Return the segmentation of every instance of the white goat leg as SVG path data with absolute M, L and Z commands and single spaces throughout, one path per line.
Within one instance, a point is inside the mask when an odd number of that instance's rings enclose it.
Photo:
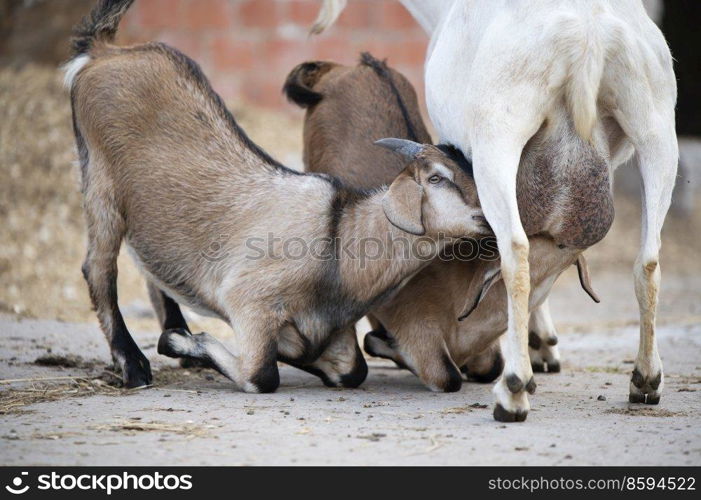
M 534 372 L 543 372 L 547 366 L 547 373 L 556 373 L 560 371 L 560 357 L 557 345 L 558 339 L 555 327 L 550 313 L 549 302 L 546 297 L 545 301 L 534 309 L 531 314 L 529 324 L 529 349 L 531 364 Z
M 535 392 L 535 384 L 528 351 L 528 305 L 530 289 L 530 278 L 528 257 L 529 243 L 520 221 L 516 197 L 516 177 L 521 151 L 525 141 L 493 140 L 483 137 L 473 142 L 473 154 L 475 178 L 484 213 L 496 236 L 501 258 L 501 270 L 507 292 L 509 317 L 506 338 L 502 345 L 505 365 L 504 371 L 494 388 L 496 399 L 495 418 L 500 421 L 524 421 L 530 408 L 526 392 Z
M 659 251 L 661 243 L 660 235 L 663 222 L 671 202 L 671 198 L 677 168 L 678 154 L 677 139 L 672 129 L 666 133 L 654 134 L 643 143 L 637 146 L 639 167 L 642 176 L 643 196 L 641 248 L 635 263 L 634 274 L 635 289 L 640 311 L 640 344 L 630 385 L 629 402 L 657 404 L 664 386 L 664 378 L 662 364 L 658 351 L 655 333 L 655 322 L 660 280 Z

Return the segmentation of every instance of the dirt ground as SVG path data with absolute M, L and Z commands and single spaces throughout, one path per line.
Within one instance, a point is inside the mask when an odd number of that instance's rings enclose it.
M 574 269 L 558 281 L 551 303 L 561 336 L 563 373 L 537 376 L 538 392 L 531 399 L 533 409 L 525 424 L 503 425 L 492 421 L 490 386 L 466 383 L 457 394 L 433 394 L 424 389 L 414 376 L 372 359 L 367 382 L 358 390 L 329 390 L 312 376 L 285 366 L 280 390 L 271 396 L 236 393 L 230 383 L 212 371 L 182 370 L 155 353 L 156 327 L 141 278 L 127 257 L 120 257 L 119 294 L 125 318 L 156 370 L 154 388 L 127 392 L 113 386 L 114 378 L 106 368 L 109 355 L 91 309 L 80 271 L 84 248 L 84 231 L 68 101 L 56 70 L 31 65 L 22 70 L 0 69 L 0 302 L 0 439 L 3 464 L 432 464 L 640 464 L 701 465 L 701 259 L 701 216 L 697 210 L 687 217 L 670 216 L 663 232 L 662 279 L 659 313 L 659 340 L 666 373 L 666 386 L 660 406 L 642 407 L 627 404 L 628 379 L 637 347 L 637 309 L 630 275 L 639 239 L 639 203 L 627 194 L 616 197 L 616 221 L 607 238 L 587 252 L 594 286 L 603 302 L 595 305 L 579 290 Z M 233 112 L 252 138 L 284 163 L 300 168 L 301 114 L 268 112 L 232 103 Z M 230 331 L 220 322 L 189 315 L 192 327 L 225 337 Z
M 0 367 L 3 379 L 35 379 L 30 382 L 4 383 L 0 393 L 0 438 L 3 465 L 284 465 L 288 464 L 405 465 L 701 465 L 701 325 L 694 319 L 667 324 L 659 329 L 660 348 L 666 367 L 666 389 L 659 407 L 627 404 L 628 381 L 637 342 L 637 327 L 593 322 L 584 332 L 571 329 L 560 336 L 563 358 L 563 373 L 537 376 L 538 391 L 531 399 L 533 407 L 526 423 L 505 425 L 493 421 L 491 414 L 492 397 L 489 385 L 465 384 L 458 394 L 429 393 L 414 376 L 383 361 L 369 360 L 370 376 L 358 390 L 326 389 L 317 378 L 289 367 L 281 368 L 282 385 L 275 394 L 251 395 L 235 391 L 230 382 L 212 371 L 184 370 L 155 353 L 156 333 L 139 333 L 135 336 L 155 368 L 154 385 L 151 389 L 126 391 L 109 386 L 110 375 L 103 373 L 109 354 L 96 326 L 43 320 L 22 320 L 1 316 Z M 69 367 L 36 365 L 57 358 Z M 577 299 L 583 309 L 591 309 L 583 297 Z M 82 359 L 59 357 L 79 353 Z M 559 308 L 564 299 L 559 297 L 554 303 Z

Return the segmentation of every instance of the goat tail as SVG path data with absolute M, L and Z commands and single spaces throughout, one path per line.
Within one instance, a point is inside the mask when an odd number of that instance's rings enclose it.
M 575 129 L 583 140 L 590 141 L 597 115 L 597 102 L 600 85 L 604 69 L 605 57 L 602 45 L 593 32 L 589 33 L 583 45 L 579 44 L 579 52 L 570 59 L 570 66 L 569 79 L 566 89 L 566 99 L 571 116 L 573 120 Z
M 132 4 L 134 0 L 99 0 L 88 16 L 84 17 L 82 21 L 74 27 L 71 43 L 73 58 L 87 54 L 93 47 L 96 41 L 101 41 L 110 42 L 114 40 L 120 20 Z
M 323 94 L 313 89 L 322 75 L 329 71 L 335 64 L 330 62 L 318 61 L 309 61 L 298 65 L 291 71 L 287 77 L 283 87 L 283 92 L 286 96 L 288 100 L 302 108 L 308 108 L 315 105 L 322 100 Z
M 323 0 L 322 6 L 316 19 L 313 25 L 310 29 L 310 34 L 315 35 L 321 33 L 333 24 L 340 15 L 346 6 L 348 0 Z

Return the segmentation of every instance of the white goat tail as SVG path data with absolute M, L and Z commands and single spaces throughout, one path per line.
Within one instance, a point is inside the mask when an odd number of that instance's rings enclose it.
M 72 59 L 65 64 L 61 68 L 64 72 L 64 85 L 67 89 L 71 89 L 77 75 L 90 60 L 90 56 L 86 54 L 82 54 Z
M 568 108 L 573 120 L 575 129 L 580 136 L 586 141 L 590 141 L 597 115 L 597 100 L 605 62 L 601 41 L 594 33 L 587 33 L 584 44 L 580 44 L 576 53 L 572 53 L 569 79 L 566 89 L 566 99 Z
M 323 0 L 323 3 L 316 20 L 310 30 L 310 34 L 316 35 L 321 33 L 333 24 L 337 19 L 346 6 L 348 0 Z

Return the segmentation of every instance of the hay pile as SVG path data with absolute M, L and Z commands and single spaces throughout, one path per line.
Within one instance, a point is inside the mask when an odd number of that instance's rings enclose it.
M 101 394 L 114 396 L 123 394 L 127 391 L 109 384 L 100 378 L 78 377 L 53 377 L 53 380 L 18 380 L 17 382 L 25 384 L 20 387 L 13 387 L 0 390 L 0 415 L 17 414 L 25 412 L 24 407 L 38 403 L 53 401 L 76 397 L 83 397 Z

